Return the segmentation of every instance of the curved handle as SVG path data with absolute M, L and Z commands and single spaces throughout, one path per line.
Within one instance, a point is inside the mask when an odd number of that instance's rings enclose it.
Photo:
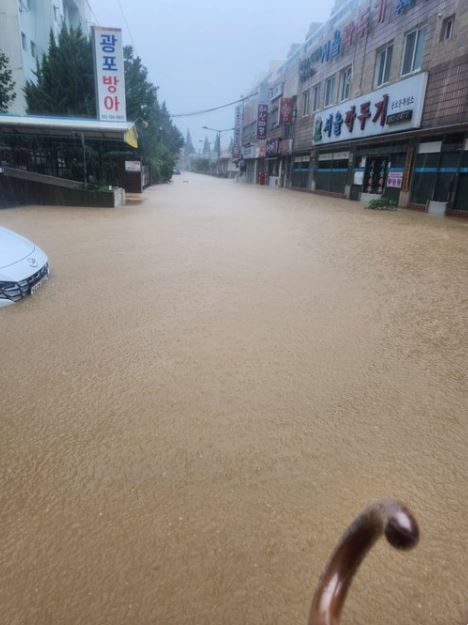
M 342 609 L 353 577 L 367 553 L 383 533 L 391 545 L 398 549 L 410 549 L 417 544 L 419 537 L 419 531 L 418 526 L 413 516 L 405 506 L 396 500 L 380 500 L 371 504 L 357 517 L 344 534 L 332 555 L 322 575 L 312 603 L 308 625 L 338 625 Z

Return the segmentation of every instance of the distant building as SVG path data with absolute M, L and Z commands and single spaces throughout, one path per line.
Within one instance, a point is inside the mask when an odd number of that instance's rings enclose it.
M 63 23 L 76 29 L 79 25 L 85 33 L 89 32 L 91 24 L 91 10 L 87 0 L 1 0 L 0 17 L 0 48 L 8 56 L 15 83 L 16 97 L 10 108 L 10 112 L 23 115 L 26 111 L 26 106 L 23 90 L 27 80 L 34 81 L 37 62 L 48 50 L 51 30 L 57 37 Z

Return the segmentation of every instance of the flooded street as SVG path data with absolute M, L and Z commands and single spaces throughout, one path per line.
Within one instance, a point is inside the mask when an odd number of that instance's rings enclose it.
M 151 188 L 140 202 L 118 209 L 28 207 L 0 212 L 0 224 L 33 239 L 50 255 L 51 279 L 35 296 L 0 311 L 1 344 L 0 445 L 0 600 L 2 625 L 298 625 L 306 622 L 312 594 L 327 557 L 344 529 L 367 502 L 379 497 L 400 497 L 414 512 L 423 533 L 419 547 L 410 553 L 395 552 L 382 540 L 365 561 L 350 592 L 343 618 L 344 625 L 465 625 L 468 621 L 467 385 L 468 223 L 404 211 L 390 213 L 364 210 L 360 204 L 308 194 L 250 186 L 194 175 L 181 175 L 168 185 Z

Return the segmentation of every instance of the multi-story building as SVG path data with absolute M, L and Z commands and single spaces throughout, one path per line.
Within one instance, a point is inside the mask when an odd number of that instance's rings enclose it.
M 57 37 L 63 23 L 75 28 L 80 26 L 85 33 L 89 32 L 91 23 L 91 10 L 87 0 L 2 0 L 0 6 L 0 48 L 8 56 L 15 83 L 16 97 L 10 108 L 10 112 L 18 114 L 25 114 L 26 106 L 23 89 L 27 81 L 34 81 L 37 62 L 48 49 L 51 30 Z
M 266 142 L 291 138 L 292 155 L 286 176 L 282 176 L 279 165 L 269 165 L 269 173 L 290 187 L 364 200 L 384 195 L 401 206 L 436 212 L 468 212 L 468 2 L 464 0 L 337 0 L 329 20 L 322 25 L 314 25 L 296 54 L 297 82 L 297 98 L 293 123 L 288 129 L 276 126 L 277 110 L 274 97 L 269 103 L 270 122 Z M 270 86 L 276 96 L 282 78 L 269 76 Z
M 300 83 L 299 103 L 312 102 L 307 114 L 298 115 L 295 131 L 295 147 L 297 155 L 310 152 L 311 159 L 306 184 L 313 190 L 364 200 L 384 195 L 401 205 L 438 212 L 468 210 L 468 3 L 464 0 L 350 0 L 341 3 L 314 38 L 314 48 L 302 57 L 311 67 L 310 78 Z
M 271 81 L 276 74 L 279 62 L 272 62 L 268 71 L 265 75 L 259 78 L 248 92 L 246 98 L 238 111 L 240 115 L 241 131 L 241 154 L 245 164 L 246 180 L 251 183 L 263 181 L 265 176 L 266 160 L 266 145 L 270 88 Z

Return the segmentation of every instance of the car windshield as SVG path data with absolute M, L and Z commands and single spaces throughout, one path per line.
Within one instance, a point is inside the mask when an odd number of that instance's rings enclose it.
M 467 259 L 468 255 L 468 0 L 255 0 L 0 0 L 0 519 L 1 624 L 12 625 L 287 625 L 291 624 L 468 625 L 467 487 L 468 389 Z

